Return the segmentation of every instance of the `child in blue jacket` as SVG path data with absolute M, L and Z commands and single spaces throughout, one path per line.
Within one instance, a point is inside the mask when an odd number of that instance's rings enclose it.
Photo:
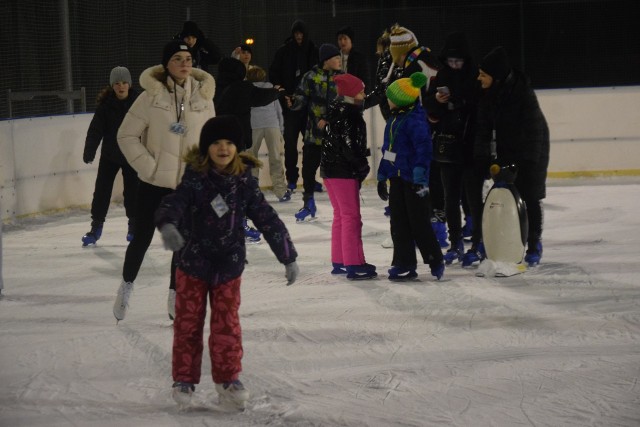
M 426 84 L 426 75 L 417 71 L 408 78 L 398 79 L 389 86 L 386 93 L 391 110 L 391 115 L 386 125 L 382 150 L 383 157 L 378 170 L 378 194 L 383 201 L 389 201 L 391 226 L 391 235 L 394 245 L 392 266 L 389 272 L 389 280 L 396 281 L 409 280 L 417 277 L 417 261 L 415 247 L 420 251 L 425 264 L 429 264 L 432 275 L 440 280 L 444 272 L 443 255 L 430 223 L 429 170 L 432 157 L 432 145 L 429 126 L 420 102 L 416 102 L 420 95 L 420 88 Z M 391 183 L 387 191 L 387 180 Z

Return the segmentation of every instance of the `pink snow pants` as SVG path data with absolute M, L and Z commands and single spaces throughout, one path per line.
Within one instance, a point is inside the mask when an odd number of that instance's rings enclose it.
M 333 215 L 331 249 L 331 258 L 333 263 L 340 263 L 346 266 L 353 265 L 361 265 L 365 263 L 361 234 L 362 224 L 360 211 L 359 184 L 356 179 L 334 178 L 324 178 L 323 181 L 326 187 L 333 210 Z
M 211 287 L 205 282 L 188 275 L 178 268 L 176 274 L 176 302 L 175 309 L 172 372 L 174 381 L 186 382 L 196 384 L 200 382 L 203 347 L 203 332 L 207 309 L 207 296 L 209 296 L 211 306 L 209 348 L 214 383 L 230 382 L 237 379 L 242 369 L 241 362 L 243 354 L 241 331 L 239 317 L 241 277 L 239 277 L 219 286 Z

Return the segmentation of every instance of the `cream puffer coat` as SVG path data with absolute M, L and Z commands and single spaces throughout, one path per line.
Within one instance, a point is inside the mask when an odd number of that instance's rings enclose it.
M 170 131 L 171 124 L 176 122 L 177 114 L 175 94 L 168 88 L 173 89 L 173 80 L 167 79 L 162 64 L 145 69 L 140 77 L 140 85 L 145 91 L 141 94 L 130 108 L 119 129 L 117 138 L 119 147 L 129 163 L 137 173 L 140 180 L 155 186 L 175 189 L 180 181 L 185 169 L 184 156 L 192 146 L 198 144 L 201 130 L 206 121 L 215 116 L 213 97 L 215 90 L 215 80 L 209 73 L 194 68 L 184 87 L 183 110 L 181 120 L 187 130 L 183 136 Z

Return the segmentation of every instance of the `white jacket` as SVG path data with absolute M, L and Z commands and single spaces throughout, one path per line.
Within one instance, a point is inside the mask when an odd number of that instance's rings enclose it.
M 183 99 L 184 108 L 181 119 L 187 130 L 183 136 L 170 131 L 171 124 L 177 121 L 176 101 L 174 93 L 167 88 L 168 84 L 173 90 L 173 81 L 165 78 L 164 68 L 161 64 L 147 69 L 140 75 L 140 85 L 145 90 L 136 100 L 127 113 L 119 129 L 117 137 L 119 146 L 128 162 L 138 174 L 139 179 L 154 186 L 175 189 L 180 181 L 185 167 L 183 157 L 192 146 L 198 144 L 201 130 L 206 121 L 215 116 L 213 97 L 215 90 L 215 79 L 205 71 L 194 68 L 190 76 L 185 83 Z

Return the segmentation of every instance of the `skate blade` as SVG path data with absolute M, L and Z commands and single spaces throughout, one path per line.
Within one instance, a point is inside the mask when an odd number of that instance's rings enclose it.
M 308 217 L 306 218 L 301 220 L 297 218 L 296 219 L 296 223 L 301 224 L 315 222 L 317 219 L 317 217 Z

